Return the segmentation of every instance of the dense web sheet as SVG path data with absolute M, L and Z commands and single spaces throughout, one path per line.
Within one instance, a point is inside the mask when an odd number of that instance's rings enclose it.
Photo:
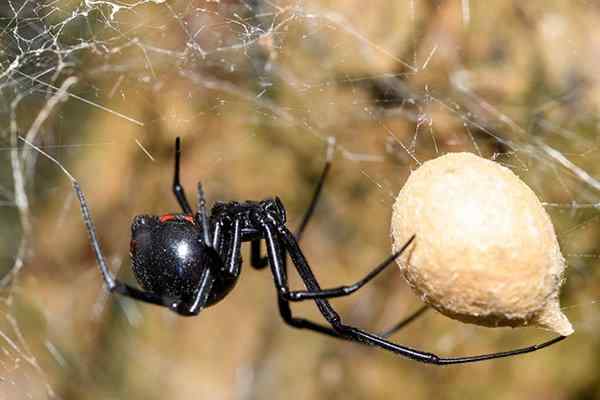
M 98 162 L 84 168 L 107 168 L 101 158 L 126 147 L 113 169 L 127 168 L 127 156 L 151 166 L 176 134 L 188 135 L 190 143 L 198 129 L 217 131 L 203 140 L 215 149 L 201 154 L 216 171 L 235 164 L 239 175 L 248 161 L 241 148 L 255 146 L 254 160 L 272 159 L 287 166 L 283 151 L 302 154 L 299 161 L 317 165 L 330 138 L 335 138 L 339 172 L 357 185 L 357 191 L 371 193 L 362 212 L 389 210 L 406 175 L 426 160 L 450 151 L 470 151 L 508 166 L 531 186 L 552 216 L 569 269 L 566 306 L 574 309 L 575 328 L 590 332 L 597 329 L 596 287 L 598 258 L 600 168 L 598 164 L 598 81 L 594 73 L 593 18 L 599 11 L 590 4 L 527 7 L 501 1 L 482 10 L 466 0 L 452 4 L 441 2 L 308 2 L 159 0 L 8 0 L 0 3 L 0 128 L 3 167 L 0 176 L 2 291 L 0 330 L 0 389 L 11 398 L 69 397 L 55 392 L 55 381 L 63 390 L 66 384 L 55 376 L 62 368 L 82 368 L 83 382 L 94 373 L 76 354 L 87 345 L 71 347 L 52 324 L 77 308 L 52 316 L 43 310 L 46 301 L 59 309 L 42 282 L 49 274 L 30 280 L 46 267 L 32 268 L 59 251 L 43 252 L 41 234 L 55 235 L 74 220 L 70 234 L 81 235 L 75 201 L 68 193 L 68 184 L 49 163 L 37 169 L 37 155 L 17 143 L 18 135 L 69 162 L 90 150 Z M 71 283 L 76 288 L 99 282 L 95 269 L 83 272 L 70 251 L 52 261 L 60 271 L 78 270 Z M 257 377 L 242 368 L 236 397 L 248 398 Z M 117 301 L 128 326 L 137 326 L 141 317 L 137 305 Z M 95 293 L 93 320 L 101 314 L 108 300 L 101 290 Z M 95 174 L 76 171 L 80 163 L 68 166 L 93 191 Z M 115 271 L 127 253 L 114 249 L 112 267 Z M 229 192 L 212 177 L 217 193 L 245 196 L 238 191 Z M 494 25 L 494 15 L 513 21 L 513 27 Z M 103 201 L 100 189 L 91 195 L 94 210 Z M 58 207 L 46 208 L 44 202 L 57 199 L 59 189 L 63 194 Z M 76 293 L 75 289 L 65 292 L 63 302 Z M 265 151 L 263 141 L 275 146 Z M 154 139 L 167 133 L 165 142 Z

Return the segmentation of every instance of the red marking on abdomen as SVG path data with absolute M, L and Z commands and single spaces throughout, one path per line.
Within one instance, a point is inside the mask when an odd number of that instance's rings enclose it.
M 194 220 L 192 216 L 188 215 L 183 215 L 165 214 L 160 217 L 159 220 L 162 223 L 172 220 L 178 220 L 182 219 L 189 222 L 193 224 Z

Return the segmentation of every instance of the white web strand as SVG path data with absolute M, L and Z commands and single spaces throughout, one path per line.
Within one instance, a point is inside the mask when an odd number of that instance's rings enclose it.
M 19 139 L 43 155 L 50 160 L 60 168 L 66 176 L 70 179 L 72 183 L 77 183 L 77 180 L 71 174 L 60 162 L 43 150 L 23 137 L 19 136 Z

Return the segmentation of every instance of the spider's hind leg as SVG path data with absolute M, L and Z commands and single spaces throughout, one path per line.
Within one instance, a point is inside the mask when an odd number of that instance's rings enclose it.
M 280 314 L 285 323 L 297 329 L 306 329 L 314 331 L 336 338 L 344 340 L 351 340 L 348 338 L 343 336 L 335 330 L 330 327 L 302 318 L 294 317 L 291 310 L 290 305 L 288 301 L 278 296 L 278 305 Z
M 315 302 L 320 312 L 338 335 L 344 338 L 364 344 L 381 348 L 401 356 L 421 362 L 437 365 L 443 365 L 469 363 L 513 356 L 533 352 L 552 345 L 565 339 L 565 336 L 559 336 L 544 342 L 530 346 L 501 352 L 461 357 L 441 357 L 435 354 L 412 348 L 388 341 L 383 337 L 343 323 L 340 316 L 326 299 L 316 298 Z M 321 289 L 313 273 L 292 234 L 285 229 L 280 231 L 280 240 L 289 253 L 293 263 L 308 290 L 314 292 L 319 292 Z M 314 326 L 305 326 L 308 328 L 323 333 L 328 333 L 314 327 L 315 323 L 307 321 Z M 276 280 L 278 287 L 282 284 Z
M 380 337 L 386 338 L 394 334 L 407 326 L 416 320 L 424 314 L 429 309 L 429 305 L 423 305 L 418 309 L 411 314 L 395 324 L 390 328 L 389 328 L 382 333 L 380 333 Z

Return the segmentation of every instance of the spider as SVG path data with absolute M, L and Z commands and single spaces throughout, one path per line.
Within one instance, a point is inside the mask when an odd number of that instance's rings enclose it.
M 325 289 L 321 288 L 298 243 L 313 213 L 331 165 L 334 144 L 329 145 L 327 159 L 308 208 L 295 235 L 286 225 L 286 211 L 280 199 L 275 197 L 260 201 L 230 202 L 216 202 L 208 215 L 202 185 L 197 185 L 197 210 L 195 214 L 190 206 L 179 177 L 181 152 L 179 137 L 175 142 L 175 163 L 172 190 L 183 213 L 171 213 L 160 216 L 140 215 L 135 217 L 131 226 L 132 234 L 130 249 L 134 275 L 143 289 L 139 289 L 114 278 L 102 253 L 88 204 L 77 180 L 55 159 L 34 145 L 21 138 L 26 143 L 58 165 L 71 181 L 80 205 L 84 223 L 104 282 L 109 291 L 140 301 L 165 307 L 182 316 L 193 316 L 224 299 L 236 284 L 242 267 L 241 246 L 243 242 L 251 242 L 250 265 L 256 269 L 270 268 L 276 289 L 279 312 L 284 322 L 295 328 L 306 329 L 340 339 L 374 346 L 417 361 L 438 365 L 466 363 L 505 357 L 532 352 L 551 345 L 565 338 L 561 336 L 536 345 L 502 352 L 472 356 L 447 358 L 391 342 L 386 338 L 417 318 L 427 309 L 426 305 L 384 333 L 375 334 L 344 323 L 328 299 L 352 294 L 385 270 L 416 239 L 412 236 L 399 251 L 390 256 L 360 280 L 352 284 Z M 294 316 L 290 307 L 290 302 L 313 300 L 327 324 L 320 323 Z M 289 256 L 307 290 L 291 290 L 288 285 L 286 261 Z M 266 256 L 261 255 L 261 244 L 266 242 Z

